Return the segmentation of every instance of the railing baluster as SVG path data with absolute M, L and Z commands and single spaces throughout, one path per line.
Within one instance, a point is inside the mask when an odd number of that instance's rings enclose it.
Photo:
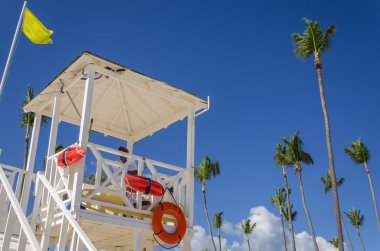
M 24 231 L 29 241 L 32 250 L 37 251 L 41 250 L 31 228 L 27 219 L 19 203 L 15 193 L 13 191 L 12 187 L 7 178 L 1 166 L 0 167 L 0 181 L 5 189 L 11 205 L 10 212 L 13 212 L 17 218 L 19 223 Z M 7 234 L 12 234 L 9 227 L 8 230 L 4 233 L 2 250 L 5 251 L 9 250 L 10 243 L 11 239 L 10 235 L 7 238 Z M 18 183 L 21 187 L 21 183 L 20 179 Z M 8 221 L 7 224 L 8 226 Z

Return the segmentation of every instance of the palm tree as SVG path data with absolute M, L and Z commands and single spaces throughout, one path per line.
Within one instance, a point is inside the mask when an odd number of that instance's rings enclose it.
M 206 197 L 206 181 L 220 174 L 220 169 L 219 162 L 217 161 L 213 161 L 206 155 L 201 163 L 198 168 L 194 168 L 194 174 L 195 178 L 199 180 L 201 182 L 203 198 L 203 202 L 204 206 L 205 214 L 209 229 L 210 235 L 211 240 L 214 248 L 214 251 L 217 251 L 215 243 L 213 236 L 212 230 L 208 213 Z
M 331 190 L 332 184 L 331 175 L 329 170 L 326 177 L 321 177 L 321 180 L 322 182 L 325 186 L 325 193 L 329 192 Z M 348 242 L 350 247 L 350 250 L 353 251 L 354 250 L 351 241 L 348 231 L 343 218 L 341 214 L 341 220 L 343 228 L 347 237 Z M 345 179 L 343 178 L 339 178 L 337 181 L 337 186 L 339 187 L 344 183 Z
M 332 37 L 335 32 L 335 26 L 329 26 L 324 33 L 318 22 L 314 22 L 304 17 L 307 26 L 302 35 L 296 33 L 292 34 L 295 45 L 294 53 L 298 58 L 306 59 L 313 55 L 314 55 L 314 63 L 318 77 L 318 83 L 322 107 L 324 117 L 326 137 L 327 148 L 331 174 L 333 181 L 332 185 L 333 193 L 337 234 L 339 245 L 339 251 L 343 251 L 344 250 L 340 211 L 339 198 L 336 180 L 336 175 L 334 162 L 334 158 L 331 140 L 330 124 L 324 90 L 322 72 L 322 61 L 321 59 L 322 53 L 326 52 L 332 45 Z
M 338 238 L 334 238 L 328 241 L 331 243 L 335 248 L 338 248 Z
M 350 222 L 356 229 L 357 233 L 362 245 L 363 250 L 365 251 L 364 243 L 360 233 L 360 227 L 364 226 L 364 220 L 365 222 L 364 214 L 363 216 L 360 212 L 360 210 L 356 210 L 356 208 L 353 208 L 352 210 L 348 212 L 344 212 L 345 214 L 348 218 Z
M 380 229 L 380 220 L 376 198 L 373 186 L 372 179 L 368 165 L 368 163 L 370 159 L 370 153 L 368 149 L 361 140 L 361 138 L 360 138 L 356 141 L 352 142 L 350 147 L 345 147 L 345 151 L 351 158 L 356 164 L 363 164 L 368 177 L 369 182 L 371 191 L 372 193 L 372 197 L 376 214 L 378 226 Z
M 295 211 L 293 211 L 293 204 L 291 204 L 290 208 L 283 208 L 284 216 L 284 217 L 288 222 L 289 220 L 293 222 L 297 219 L 296 218 L 298 213 L 295 209 Z M 290 212 L 291 217 L 289 217 L 289 213 L 287 212 Z
M 310 165 L 314 163 L 312 158 L 310 154 L 306 153 L 303 149 L 303 142 L 299 135 L 299 130 L 289 140 L 284 137 L 283 136 L 283 140 L 286 145 L 288 149 L 287 154 L 287 159 L 289 163 L 293 165 L 298 176 L 302 198 L 303 206 L 307 217 L 315 251 L 319 251 L 315 236 L 314 230 L 312 222 L 307 206 L 304 191 L 302 180 L 302 164 Z
M 218 233 L 219 246 L 219 250 L 222 251 L 221 246 L 221 240 L 220 229 L 222 225 L 222 217 L 223 213 L 222 211 L 220 212 L 215 212 L 214 215 L 214 227 L 217 229 Z
M 275 195 L 272 195 L 271 198 L 271 203 L 275 206 L 277 206 L 279 210 L 281 223 L 282 227 L 283 236 L 285 248 L 286 251 L 288 250 L 287 247 L 287 243 L 286 238 L 284 225 L 283 218 L 283 208 L 286 202 L 286 199 L 285 188 L 280 188 L 275 190 Z
M 320 178 L 322 183 L 325 185 L 325 193 L 327 193 L 331 190 L 332 186 L 331 174 L 329 170 L 326 177 L 322 177 Z M 346 178 L 339 178 L 336 182 L 338 187 L 339 187 L 344 183 L 345 179 Z
M 29 149 L 29 145 L 30 131 L 33 126 L 34 123 L 35 113 L 31 112 L 22 112 L 20 115 L 20 126 L 22 127 L 26 127 L 26 129 L 24 141 L 24 170 L 26 170 L 27 161 L 28 157 Z M 28 85 L 27 94 L 25 98 L 22 103 L 22 107 L 23 107 L 29 103 L 35 96 L 34 89 Z M 41 125 L 44 125 L 47 121 L 47 117 L 42 116 L 41 121 Z
M 281 166 L 284 179 L 285 188 L 286 190 L 287 204 L 287 209 L 291 210 L 290 209 L 290 203 L 291 205 L 290 198 L 290 193 L 287 178 L 286 168 L 290 163 L 288 162 L 287 155 L 287 147 L 281 144 L 277 144 L 276 149 L 276 151 L 274 157 L 275 163 L 277 166 Z M 296 247 L 294 231 L 293 224 L 291 220 L 288 220 L 289 228 L 291 234 L 293 251 L 296 251 Z M 290 213 L 292 212 L 288 211 L 288 215 L 292 214 Z
M 245 234 L 248 246 L 248 250 L 250 251 L 251 250 L 250 245 L 249 239 L 251 235 L 252 234 L 255 227 L 256 227 L 256 223 L 251 224 L 250 218 L 246 220 L 241 223 L 241 225 L 242 229 L 244 234 Z

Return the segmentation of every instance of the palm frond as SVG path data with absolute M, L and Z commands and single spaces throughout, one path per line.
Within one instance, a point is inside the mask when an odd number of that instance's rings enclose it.
M 286 193 L 285 188 L 279 188 L 275 190 L 275 194 L 271 196 L 271 201 L 274 206 L 281 207 L 286 203 Z
M 320 178 L 322 183 L 325 185 L 325 193 L 329 192 L 331 190 L 332 186 L 332 180 L 330 170 L 329 170 L 326 177 L 322 177 Z M 339 187 L 344 183 L 345 179 L 346 178 L 338 178 L 336 182 L 338 187 Z
M 329 26 L 323 35 L 320 42 L 319 48 L 319 52 L 324 52 L 328 50 L 331 47 L 332 43 L 332 37 L 335 33 L 335 26 L 333 25 L 331 26 Z
M 339 243 L 338 242 L 338 238 L 334 238 L 330 240 L 329 239 L 329 243 L 330 243 L 336 248 L 338 248 Z
M 291 220 L 294 221 L 295 221 L 298 213 L 295 209 L 295 211 L 293 211 L 293 204 L 291 204 L 290 208 L 291 216 Z M 283 210 L 283 214 L 286 220 L 289 221 L 288 205 L 287 207 L 287 204 L 285 208 L 285 205 L 282 210 Z
M 315 164 L 314 163 L 313 159 L 310 154 L 302 151 L 301 153 L 300 151 L 300 159 L 299 157 L 300 162 L 304 162 L 302 163 L 309 165 Z
M 30 126 L 28 127 L 33 127 L 35 115 L 35 113 L 31 112 L 25 112 L 21 109 L 19 116 L 20 120 L 20 122 L 19 122 L 21 127 Z M 34 89 L 30 86 L 28 86 L 27 93 L 24 100 L 22 102 L 22 107 L 23 107 L 29 103 L 30 101 L 34 99 L 35 95 Z M 48 117 L 44 116 L 42 116 L 41 121 L 41 126 L 45 125 L 47 123 L 48 119 Z
M 278 166 L 286 166 L 290 165 L 289 161 L 287 157 L 287 148 L 286 146 L 279 143 L 276 146 L 276 151 L 274 156 L 275 164 Z
M 344 148 L 345 151 L 356 164 L 361 164 L 369 161 L 371 157 L 370 153 L 368 149 L 364 144 L 361 139 L 360 137 L 358 140 L 352 142 L 350 146 L 351 147 L 348 147 Z
M 246 220 L 241 223 L 241 226 L 244 234 L 247 235 L 253 234 L 252 233 L 253 231 L 256 226 L 256 223 L 251 224 L 251 220 L 249 219 Z
M 223 221 L 222 217 L 223 213 L 222 211 L 220 212 L 214 212 L 214 227 L 218 229 L 221 228 Z
M 307 26 L 302 35 L 293 32 L 292 36 L 295 48 L 294 49 L 294 54 L 298 57 L 303 59 L 307 59 L 309 57 L 313 54 L 320 56 L 321 53 L 326 51 L 331 46 L 332 42 L 332 37 L 335 32 L 335 27 L 330 25 L 324 33 L 323 33 L 320 25 L 317 21 L 313 21 L 306 18 L 302 19 L 304 20 Z
M 311 155 L 303 150 L 303 144 L 304 144 L 300 136 L 299 135 L 300 131 L 297 131 L 290 139 L 286 139 L 284 136 L 282 139 L 288 150 L 287 153 L 287 159 L 289 162 L 289 164 L 291 164 L 296 167 L 296 172 L 297 170 L 298 172 L 297 167 L 300 167 L 302 163 L 303 164 L 310 165 L 314 163 L 313 159 L 312 159 Z
M 220 165 L 218 161 L 213 161 L 206 155 L 202 161 L 198 168 L 194 167 L 194 175 L 196 179 L 197 179 L 202 183 L 204 183 L 206 180 L 210 180 L 211 178 L 215 177 L 220 174 Z
M 353 208 L 353 209 L 347 212 L 344 212 L 344 213 L 347 217 L 352 225 L 358 228 L 364 226 L 364 224 L 365 220 L 364 215 L 361 214 L 360 210 L 358 210 L 355 208 Z

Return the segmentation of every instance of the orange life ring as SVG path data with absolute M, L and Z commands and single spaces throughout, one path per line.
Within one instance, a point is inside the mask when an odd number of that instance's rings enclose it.
M 155 209 L 153 213 L 152 222 L 154 234 L 158 236 L 162 241 L 168 244 L 176 244 L 180 242 L 185 234 L 186 230 L 186 220 L 182 210 L 176 205 L 172 203 L 168 202 L 161 202 Z M 164 214 L 168 214 L 174 216 L 177 222 L 177 227 L 176 231 L 172 233 L 168 233 L 164 228 L 162 222 Z

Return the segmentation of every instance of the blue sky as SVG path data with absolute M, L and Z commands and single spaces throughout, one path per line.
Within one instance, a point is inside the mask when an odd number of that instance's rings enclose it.
M 280 169 L 274 166 L 273 155 L 276 142 L 300 129 L 307 150 L 314 158 L 316 165 L 304 168 L 304 182 L 309 209 L 313 220 L 316 234 L 329 240 L 336 235 L 331 194 L 325 195 L 319 178 L 326 174 L 328 166 L 323 116 L 321 108 L 316 75 L 311 60 L 304 62 L 293 56 L 290 34 L 304 30 L 303 17 L 319 20 L 323 28 L 335 23 L 337 29 L 332 47 L 323 58 L 326 97 L 331 121 L 332 139 L 338 177 L 346 177 L 346 183 L 340 190 L 341 208 L 345 211 L 354 207 L 360 208 L 367 218 L 362 233 L 368 250 L 376 250 L 378 232 L 368 182 L 363 167 L 354 165 L 342 150 L 349 142 L 361 136 L 371 151 L 372 159 L 369 164 L 374 181 L 375 190 L 380 197 L 380 140 L 378 130 L 380 126 L 378 97 L 379 93 L 378 75 L 380 7 L 377 1 L 306 1 L 201 1 L 30 1 L 29 8 L 54 32 L 52 45 L 38 46 L 29 42 L 23 35 L 20 39 L 11 71 L 0 105 L 1 122 L 0 145 L 3 149 L 2 162 L 22 167 L 24 130 L 17 124 L 20 105 L 29 83 L 39 92 L 59 72 L 81 52 L 87 50 L 194 93 L 201 97 L 211 96 L 211 111 L 197 119 L 196 142 L 196 164 L 206 153 L 221 163 L 222 175 L 208 184 L 209 212 L 222 210 L 227 221 L 236 223 L 249 216 L 250 208 L 264 206 L 277 215 L 277 211 L 270 203 L 270 196 L 283 182 Z M 179 123 L 135 145 L 135 153 L 179 165 L 185 164 L 185 123 Z M 0 64 L 3 69 L 21 7 L 23 2 L 2 0 L 0 4 Z M 289 169 L 289 181 L 293 191 L 292 199 L 299 214 L 295 226 L 296 232 L 309 231 L 301 203 L 298 184 L 293 171 Z M 200 190 L 197 182 L 195 211 L 195 224 L 206 227 Z M 67 145 L 72 142 L 65 141 L 69 134 L 76 135 L 78 129 L 62 124 L 61 128 L 66 134 L 60 136 L 59 141 Z M 93 140 L 112 146 L 120 142 L 96 135 Z M 47 144 L 48 126 L 41 133 L 41 144 Z M 350 228 L 354 245 L 360 247 L 354 229 Z M 45 149 L 40 149 L 38 153 L 41 165 Z

